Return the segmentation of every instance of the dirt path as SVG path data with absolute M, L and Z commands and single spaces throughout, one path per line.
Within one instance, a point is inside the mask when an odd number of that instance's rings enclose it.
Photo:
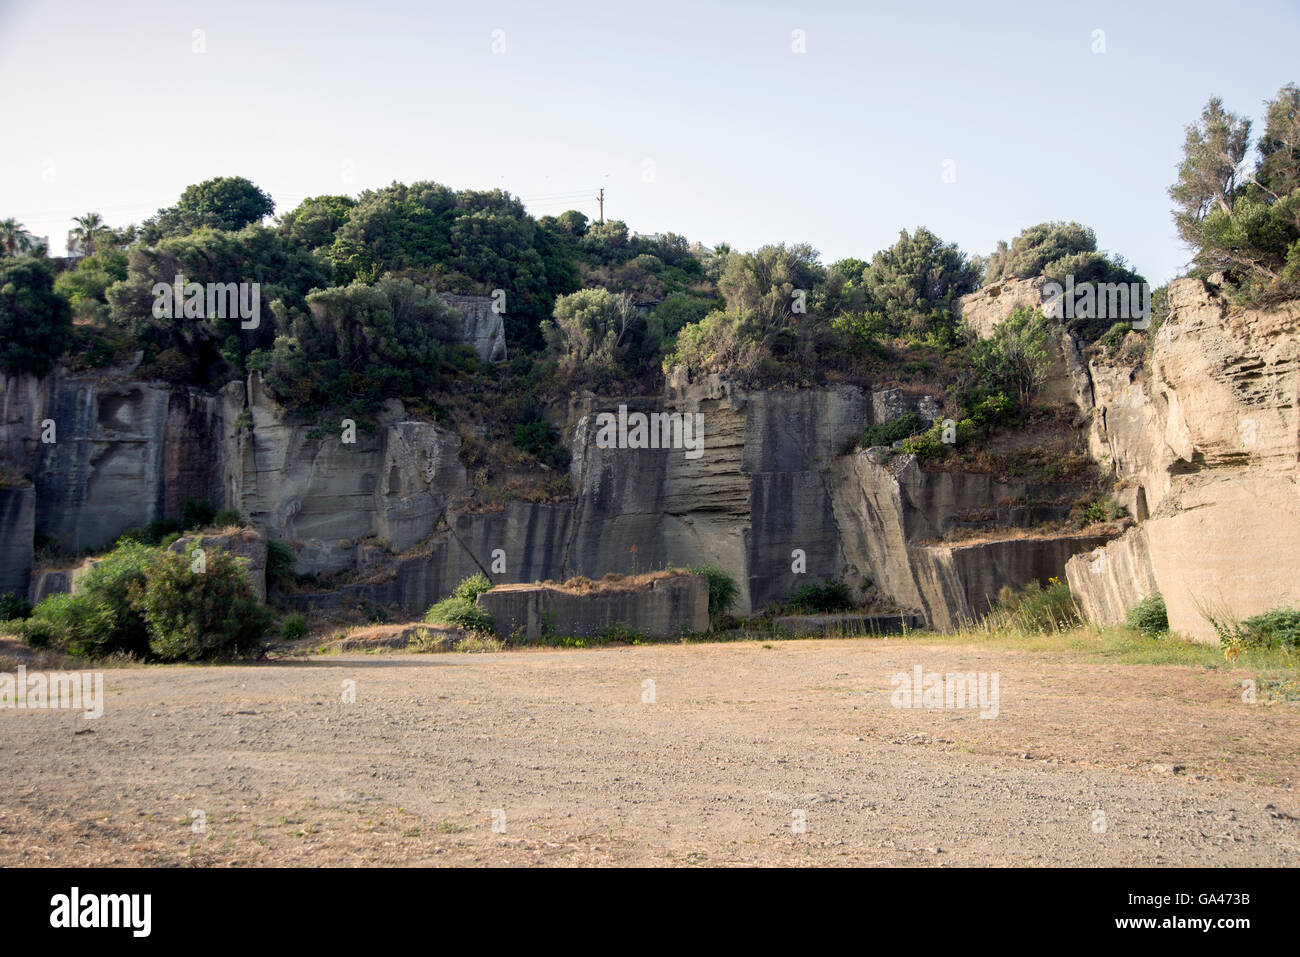
M 857 640 L 650 646 L 578 651 L 533 650 L 484 655 L 363 655 L 245 666 L 136 668 L 105 672 L 106 714 L 96 721 L 66 712 L 0 710 L 0 752 L 9 779 L 0 793 L 0 865 L 287 864 L 477 864 L 1300 865 L 1300 707 L 1241 702 L 1241 671 L 1108 664 L 1071 656 L 867 639 Z M 920 664 L 925 671 L 998 673 L 999 716 L 982 720 L 977 709 L 903 710 L 891 706 L 891 676 Z M 356 681 L 356 703 L 342 702 L 344 680 Z M 504 811 L 505 834 L 492 830 L 496 810 Z M 191 812 L 201 811 L 206 830 L 195 834 Z

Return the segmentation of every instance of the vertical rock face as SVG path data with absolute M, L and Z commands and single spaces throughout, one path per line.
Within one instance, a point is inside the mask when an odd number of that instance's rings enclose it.
M 594 587 L 581 591 L 547 585 L 508 585 L 498 586 L 480 595 L 476 602 L 493 618 L 497 632 L 503 636 L 521 631 L 526 639 L 536 641 L 549 629 L 557 629 L 560 635 L 585 636 L 596 635 L 613 626 L 625 626 L 639 635 L 663 638 L 708 631 L 708 580 L 699 575 L 675 575 L 668 577 L 659 577 L 643 583 L 596 583 Z
M 340 423 L 336 429 L 294 423 L 263 389 L 259 375 L 253 374 L 246 385 L 235 383 L 222 390 L 223 421 L 230 423 L 224 455 L 226 499 L 271 537 L 294 544 L 299 572 L 330 573 L 357 567 L 360 543 L 371 538 L 383 543 L 389 552 L 399 553 L 428 538 L 443 515 L 448 499 L 463 489 L 467 477 L 458 457 L 459 438 L 429 423 L 404 421 L 400 403 L 392 403 L 372 433 Z
M 40 419 L 52 422 L 54 441 L 37 443 L 35 477 L 39 502 L 37 529 L 72 550 L 99 549 L 112 542 L 123 530 L 179 514 L 186 498 L 210 502 L 216 491 L 220 448 L 218 407 L 213 397 L 108 375 L 70 375 L 59 369 L 51 378 Z
M 1089 443 L 1095 457 L 1111 463 L 1118 478 L 1129 486 L 1137 515 L 1147 520 L 1100 552 L 1070 561 L 1069 581 L 1089 615 L 1099 621 L 1115 621 L 1140 598 L 1158 589 L 1164 595 L 1172 629 L 1208 640 L 1215 637 L 1203 611 L 1227 611 L 1241 619 L 1279 606 L 1300 606 L 1300 304 L 1288 303 L 1269 309 L 1231 310 L 1200 280 L 1181 280 L 1170 285 L 1170 316 L 1157 332 L 1148 371 L 1091 364 L 1096 400 Z
M 962 514 L 1002 501 L 1052 499 L 1069 492 L 1067 487 L 1021 480 L 1001 481 L 985 473 L 928 473 L 918 469 L 914 456 L 887 456 L 876 450 L 862 450 L 836 462 L 834 503 L 847 565 L 845 578 L 869 577 L 877 588 L 905 607 L 920 611 L 933 627 L 954 628 L 985 615 L 1003 586 L 1018 590 L 1033 581 L 1045 585 L 1050 577 L 1063 577 L 1066 562 L 1073 554 L 1099 545 L 1103 540 L 1095 536 L 1014 537 L 967 543 L 931 544 L 949 532 Z M 1017 517 L 1009 510 L 998 518 L 1003 525 L 1015 525 Z M 1031 521 L 1034 513 L 1027 509 L 1024 518 Z
M 27 596 L 34 559 L 33 539 L 35 527 L 36 495 L 33 485 L 27 484 L 20 486 L 0 487 L 0 559 L 0 594 L 11 592 Z
M 462 321 L 462 337 L 465 342 L 472 345 L 483 362 L 504 362 L 507 357 L 503 313 L 493 310 L 494 299 L 490 297 L 461 295 L 441 292 L 441 298 L 460 313 Z

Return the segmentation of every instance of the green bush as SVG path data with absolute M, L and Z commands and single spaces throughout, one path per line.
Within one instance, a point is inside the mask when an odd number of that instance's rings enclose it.
M 1114 521 L 1127 515 L 1127 509 L 1111 498 L 1105 497 L 1082 506 L 1077 511 L 1075 517 L 1076 524 L 1080 529 L 1095 524 Z
M 892 445 L 896 441 L 906 439 L 925 431 L 931 424 L 924 416 L 916 412 L 907 412 L 885 423 L 867 426 L 864 430 L 858 444 L 863 448 Z
M 124 541 L 104 556 L 80 578 L 78 597 L 105 608 L 109 614 L 101 620 L 112 623 L 105 629 L 78 639 L 68 649 L 70 653 L 101 655 L 123 652 L 142 657 L 149 653 L 148 630 L 142 613 L 132 605 L 131 590 L 143 583 L 158 554 L 156 550 L 138 542 Z
M 1053 577 L 1045 589 L 1037 582 L 1031 582 L 1018 596 L 1005 587 L 996 611 L 1009 625 L 1024 633 L 1046 633 L 1066 630 L 1082 622 L 1072 595 L 1067 585 Z
M 281 638 L 286 641 L 297 641 L 304 637 L 307 632 L 306 617 L 300 613 L 294 613 L 287 616 L 281 624 L 280 629 Z
M 291 547 L 285 542 L 278 540 L 269 540 L 267 544 L 268 548 L 266 572 L 268 583 L 283 583 L 292 580 L 293 576 L 294 553 Z
M 38 647 L 49 647 L 78 657 L 111 650 L 108 639 L 116 630 L 117 624 L 113 608 L 105 602 L 96 600 L 85 594 L 56 593 L 39 602 L 31 617 L 21 627 L 20 634 L 28 644 Z
M 431 623 L 452 624 L 465 629 L 495 634 L 495 624 L 491 616 L 476 603 L 477 596 L 493 587 L 486 575 L 479 573 L 464 579 L 449 596 L 431 606 L 424 615 L 424 621 Z
M 190 557 L 171 553 L 161 554 L 147 570 L 144 585 L 132 588 L 133 604 L 142 611 L 149 630 L 149 649 L 162 660 L 196 660 L 250 655 L 261 651 L 261 640 L 271 622 L 271 611 L 257 600 L 242 564 L 234 557 L 218 549 L 206 551 L 204 571 L 192 571 Z
M 0 621 L 26 619 L 31 615 L 32 607 L 25 597 L 16 593 L 5 593 L 0 595 Z
M 736 581 L 719 567 L 702 564 L 693 566 L 687 570 L 695 574 L 703 575 L 708 579 L 709 595 L 709 613 L 711 620 L 715 621 L 721 616 L 729 611 L 738 593 L 738 587 Z
M 231 526 L 243 526 L 245 523 L 241 514 L 237 509 L 227 508 L 216 512 L 210 523 L 211 527 L 224 528 Z
M 532 421 L 521 423 L 516 426 L 513 435 L 513 443 L 516 448 L 535 456 L 545 464 L 557 469 L 567 468 L 571 457 L 568 450 L 559 439 L 558 433 L 551 424 L 544 419 L 539 418 Z
M 1226 614 L 1207 614 L 1208 618 L 1219 637 L 1222 646 L 1231 651 L 1246 649 L 1270 650 L 1280 646 L 1291 649 L 1300 648 L 1300 611 L 1292 609 L 1275 609 L 1237 623 Z
M 915 455 L 920 462 L 943 457 L 948 453 L 949 446 L 942 441 L 942 420 L 938 420 L 925 432 L 904 439 L 900 447 L 902 452 Z
M 153 546 L 165 546 L 178 538 L 181 531 L 181 526 L 178 520 L 169 518 L 152 522 L 148 526 L 131 528 L 122 532 L 115 542 L 115 546 L 130 542 Z
M 1155 593 L 1139 602 L 1127 613 L 1127 625 L 1149 637 L 1168 631 L 1169 626 L 1166 605 L 1161 594 Z
M 822 583 L 805 585 L 793 593 L 785 603 L 786 608 L 795 611 L 817 613 L 827 613 L 852 609 L 854 605 L 851 592 L 848 585 L 838 580 L 826 580 Z

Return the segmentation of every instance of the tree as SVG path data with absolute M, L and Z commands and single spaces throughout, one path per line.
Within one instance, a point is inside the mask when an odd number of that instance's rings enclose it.
M 1300 290 L 1300 88 L 1288 83 L 1265 106 L 1265 130 L 1257 145 L 1258 155 L 1253 171 L 1244 167 L 1252 123 L 1223 109 L 1220 99 L 1210 99 L 1198 123 L 1188 128 L 1178 180 L 1168 191 L 1175 204 L 1174 217 L 1181 237 L 1192 248 L 1195 267 L 1201 272 L 1222 271 L 1236 295 L 1250 302 L 1264 296 L 1291 295 Z
M 73 217 L 73 222 L 77 224 L 75 228 L 70 231 L 70 238 L 86 257 L 94 255 L 97 237 L 106 232 L 107 228 L 101 215 L 94 212 L 90 212 L 82 216 Z
M 996 327 L 993 336 L 977 343 L 971 360 L 988 387 L 1013 391 L 1018 395 L 1022 409 L 1028 407 L 1034 395 L 1046 380 L 1051 360 L 1047 349 L 1048 333 L 1047 321 L 1040 308 L 1023 307 L 1014 311 Z
M 33 256 L 12 256 L 0 261 L 0 366 L 13 371 L 25 371 L 40 375 L 48 373 L 69 342 L 71 330 L 70 309 L 67 301 L 53 291 L 54 278 L 52 265 L 46 258 Z
M 410 280 L 385 277 L 371 287 L 359 283 L 316 291 L 306 297 L 307 310 L 293 310 L 286 333 L 278 337 L 269 353 L 259 358 L 265 369 L 267 385 L 287 406 L 312 410 L 341 407 L 364 413 L 374 410 L 385 398 L 423 395 L 439 386 L 445 357 L 460 343 L 460 317 L 433 291 Z
M 630 295 L 615 294 L 603 289 L 587 289 L 557 298 L 553 320 L 542 324 L 543 335 L 557 359 L 560 375 L 594 389 L 609 387 L 644 371 L 655 357 L 662 337 L 662 328 L 653 314 L 646 316 L 637 310 Z
M 1184 148 L 1184 158 L 1179 167 L 1177 182 L 1168 191 L 1175 204 L 1174 217 L 1179 235 L 1192 247 L 1201 251 L 1208 265 L 1221 265 L 1237 260 L 1230 251 L 1220 250 L 1216 253 L 1205 247 L 1205 219 L 1216 210 L 1231 219 L 1237 198 L 1243 163 L 1249 145 L 1251 121 L 1224 110 L 1221 98 L 1214 97 L 1207 104 L 1198 123 L 1187 127 Z
M 867 310 L 881 312 L 892 332 L 925 333 L 952 329 L 955 323 L 954 305 L 960 297 L 976 288 L 979 280 L 979 271 L 954 243 L 946 243 L 927 229 L 920 227 L 912 234 L 902 230 L 896 244 L 875 254 L 862 275 Z
M 774 336 L 806 313 L 808 300 L 822 276 L 817 251 L 807 244 L 781 245 L 767 245 L 752 253 L 730 253 L 719 282 L 719 290 L 726 300 L 728 309 L 748 318 L 760 343 L 769 347 Z
M 175 206 L 161 210 L 141 227 L 145 242 L 154 243 L 167 237 L 184 235 L 205 227 L 234 232 L 274 214 L 275 204 L 271 197 L 244 177 L 220 177 L 186 187 Z
M 151 354 L 173 349 L 197 371 L 203 381 L 216 381 L 244 369 L 245 356 L 254 349 L 271 346 L 278 330 L 277 315 L 306 308 L 306 293 L 330 284 L 325 264 L 306 250 L 288 245 L 279 230 L 253 224 L 235 233 L 204 228 L 191 234 L 163 239 L 154 246 L 134 245 L 128 255 L 127 279 L 107 289 L 110 322 L 130 332 Z M 250 284 L 242 289 L 251 303 L 252 283 L 257 285 L 259 312 L 256 325 L 246 329 L 239 314 L 210 315 L 205 305 L 203 317 L 154 316 L 156 284 L 172 284 L 179 273 L 187 283 Z
M 2 245 L 6 255 L 12 256 L 29 251 L 32 247 L 31 237 L 13 217 L 0 221 L 0 245 Z
M 204 556 L 203 571 L 196 571 L 192 554 L 162 553 L 146 568 L 143 584 L 132 587 L 132 603 L 147 623 L 150 652 L 164 660 L 195 660 L 256 654 L 262 649 L 262 639 L 272 619 L 271 611 L 257 600 L 245 570 L 238 559 L 219 549 L 209 549 Z
M 997 248 L 984 262 L 984 282 L 988 284 L 1004 279 L 1017 278 L 1026 279 L 1049 274 L 1057 281 L 1066 274 L 1060 271 L 1062 261 L 1077 254 L 1097 252 L 1097 240 L 1093 230 L 1075 222 L 1058 222 L 1041 223 L 1027 228 L 1014 238 L 1010 246 L 1004 241 L 1000 241 Z
M 280 229 L 292 244 L 310 250 L 330 246 L 334 241 L 336 233 L 346 220 L 350 210 L 356 206 L 356 200 L 344 195 L 324 195 L 304 199 L 297 208 L 284 215 L 280 222 Z

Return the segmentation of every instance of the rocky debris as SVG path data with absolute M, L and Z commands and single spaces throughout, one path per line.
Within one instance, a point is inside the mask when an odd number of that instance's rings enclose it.
M 433 651 L 453 651 L 463 638 L 462 630 L 453 625 L 411 622 L 405 623 L 369 626 L 350 630 L 344 635 L 329 642 L 325 646 L 328 650 L 340 652 L 374 650 L 379 649 Z
M 549 583 L 499 585 L 480 595 L 476 601 L 493 619 L 499 636 L 510 636 L 520 632 L 526 640 L 534 641 L 546 636 L 593 636 L 615 627 L 625 628 L 634 634 L 654 638 L 668 638 L 706 631 L 709 626 L 707 577 L 686 573 L 656 573 L 633 577 L 612 576 L 597 583 L 585 578 L 563 584 Z

